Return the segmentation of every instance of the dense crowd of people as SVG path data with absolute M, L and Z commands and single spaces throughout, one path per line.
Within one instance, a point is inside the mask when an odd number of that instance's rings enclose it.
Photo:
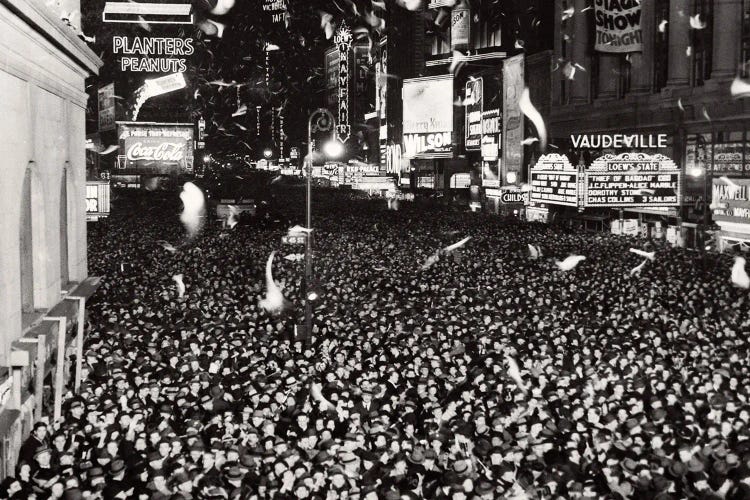
M 315 312 L 311 346 L 295 336 L 295 325 L 302 322 L 303 263 L 282 258 L 301 249 L 280 244 L 289 225 L 278 223 L 239 225 L 232 230 L 210 223 L 190 242 L 178 220 L 179 202 L 117 205 L 109 219 L 89 228 L 89 274 L 103 276 L 103 283 L 91 304 L 81 392 L 66 398 L 62 421 L 37 424 L 21 449 L 16 474 L 4 482 L 1 498 L 127 499 L 248 499 L 589 498 L 612 499 L 750 498 L 750 444 L 748 392 L 748 293 L 730 283 L 731 257 L 700 254 L 627 237 L 569 231 L 481 214 L 401 202 L 399 211 L 387 210 L 385 200 L 358 199 L 343 192 L 317 192 L 314 200 L 315 272 L 322 294 Z M 257 306 L 264 293 L 264 262 L 275 249 L 274 276 L 292 307 L 275 317 Z M 293 223 L 304 224 L 302 191 L 289 190 L 270 201 Z M 468 243 L 423 271 L 422 264 L 437 250 L 470 235 Z M 627 250 L 632 246 L 655 252 L 655 260 L 631 277 L 630 270 L 643 260 Z M 573 253 L 587 257 L 574 270 L 562 271 L 553 263 Z M 179 298 L 172 275 L 183 274 L 186 292 Z M 540 248 L 541 257 L 530 259 L 528 243 Z M 166 251 L 159 240 L 171 241 L 177 251 Z

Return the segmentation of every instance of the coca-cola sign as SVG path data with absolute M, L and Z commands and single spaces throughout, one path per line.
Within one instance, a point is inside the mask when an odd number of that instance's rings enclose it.
M 118 122 L 118 131 L 120 151 L 123 160 L 120 164 L 121 173 L 128 173 L 144 175 L 171 175 L 183 173 L 191 173 L 193 169 L 193 124 L 185 124 L 128 123 Z
M 147 145 L 140 141 L 129 146 L 126 153 L 128 161 L 138 161 L 143 160 L 181 162 L 185 157 L 185 142 L 179 143 L 163 142 L 156 145 Z

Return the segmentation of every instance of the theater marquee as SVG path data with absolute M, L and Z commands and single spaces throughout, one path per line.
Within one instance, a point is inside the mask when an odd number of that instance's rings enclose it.
M 541 156 L 530 172 L 531 189 L 530 194 L 530 202 L 544 204 L 550 204 L 578 207 L 578 169 L 570 163 L 566 156 L 554 153 Z
M 669 158 L 660 154 L 650 155 L 642 153 L 624 153 L 617 155 L 608 154 L 597 159 L 585 173 L 584 206 L 589 207 L 676 207 L 680 205 L 682 192 L 680 168 Z

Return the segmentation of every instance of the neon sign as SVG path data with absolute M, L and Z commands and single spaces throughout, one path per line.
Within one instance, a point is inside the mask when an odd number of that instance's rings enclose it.
M 338 105 L 338 116 L 337 135 L 341 142 L 346 142 L 350 136 L 351 131 L 349 121 L 349 100 L 348 96 L 349 76 L 349 52 L 352 46 L 353 36 L 351 30 L 343 23 L 333 38 L 339 53 Z

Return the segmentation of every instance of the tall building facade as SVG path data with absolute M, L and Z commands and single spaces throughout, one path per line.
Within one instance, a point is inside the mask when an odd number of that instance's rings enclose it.
M 611 19 L 591 8 L 587 0 L 555 0 L 554 58 L 556 71 L 552 73 L 552 105 L 547 125 L 554 144 L 587 163 L 607 150 L 576 150 L 569 139 L 575 134 L 665 134 L 668 146 L 655 151 L 671 158 L 684 169 L 684 182 L 682 208 L 642 212 L 641 217 L 654 217 L 685 227 L 689 240 L 695 226 L 710 221 L 711 196 L 721 177 L 728 177 L 743 188 L 734 195 L 743 197 L 750 174 L 750 101 L 731 94 L 732 83 L 736 77 L 746 78 L 750 51 L 750 2 L 746 0 L 652 0 L 640 2 L 640 50 L 617 53 L 601 51 L 602 34 Z M 726 245 L 748 240 L 750 218 L 741 209 L 728 214 L 714 210 L 713 219 L 720 225 Z M 745 207 L 750 201 L 743 199 L 734 201 Z
M 51 316 L 70 319 L 69 325 L 77 319 L 77 301 L 63 299 L 67 295 L 90 295 L 91 290 L 83 284 L 87 281 L 86 212 L 85 117 L 87 102 L 84 82 L 87 77 L 98 72 L 101 62 L 70 27 L 81 29 L 76 19 L 61 20 L 61 12 L 79 12 L 78 1 L 50 3 L 22 0 L 7 0 L 0 8 L 0 51 L 4 56 L 0 71 L 0 111 L 3 117 L 0 127 L 0 152 L 3 158 L 2 179 L 0 183 L 0 292 L 0 451 L 0 475 L 4 476 L 12 469 L 20 440 L 38 414 L 33 411 L 41 407 L 39 394 L 32 396 L 27 388 L 43 380 L 49 370 L 58 336 L 59 320 L 44 320 Z M 55 340 L 40 366 L 38 356 L 40 339 Z

